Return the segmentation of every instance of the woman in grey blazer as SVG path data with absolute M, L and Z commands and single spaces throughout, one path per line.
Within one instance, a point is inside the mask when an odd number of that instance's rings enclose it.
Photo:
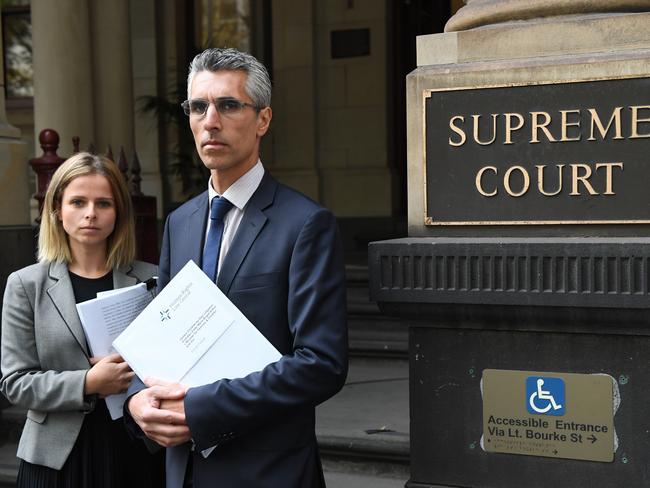
M 133 210 L 124 179 L 114 163 L 105 158 L 85 153 L 78 153 L 61 165 L 54 174 L 45 197 L 39 240 L 39 262 L 11 274 L 8 279 L 3 302 L 0 366 L 2 374 L 0 389 L 10 402 L 28 409 L 27 418 L 16 455 L 21 459 L 17 484 L 21 488 L 91 488 L 155 487 L 164 485 L 164 468 L 162 454 L 151 456 L 139 441 L 130 441 L 121 420 L 111 421 L 103 397 L 126 391 L 134 374 L 120 356 L 115 354 L 102 358 L 91 358 L 75 304 L 95 297 L 97 292 L 132 285 L 150 278 L 155 272 L 155 265 L 134 261 L 135 247 Z

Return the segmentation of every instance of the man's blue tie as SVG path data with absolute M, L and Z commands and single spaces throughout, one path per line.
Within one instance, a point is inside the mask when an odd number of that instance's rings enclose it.
M 224 218 L 228 211 L 232 208 L 233 204 L 223 197 L 213 197 L 211 204 L 210 220 L 211 220 L 205 247 L 204 248 L 202 269 L 212 281 L 216 281 L 220 248 L 224 226 Z

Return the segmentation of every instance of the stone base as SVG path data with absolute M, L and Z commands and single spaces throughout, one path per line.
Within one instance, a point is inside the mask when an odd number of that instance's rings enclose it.
M 646 468 L 650 460 L 647 448 L 647 433 L 650 423 L 643 407 L 650 384 L 650 371 L 644 358 L 650 353 L 650 338 L 621 334 L 581 333 L 541 333 L 537 331 L 496 330 L 498 322 L 482 328 L 466 328 L 459 324 L 430 319 L 410 322 L 410 344 L 412 355 L 410 373 L 411 423 L 414 427 L 411 432 L 411 487 L 438 485 L 471 488 L 542 488 L 550 486 L 578 488 L 601 487 L 646 487 L 650 481 Z M 592 374 L 609 374 L 618 383 L 621 404 L 612 421 L 619 442 L 612 462 L 601 462 L 488 452 L 482 449 L 483 419 L 482 376 L 485 369 Z M 501 311 L 502 315 L 511 315 L 507 306 Z M 537 313 L 541 319 L 545 317 L 546 309 Z M 525 403 L 525 395 L 522 391 L 521 402 Z
M 409 383 L 411 434 L 411 475 L 408 487 L 520 488 L 614 486 L 645 486 L 650 482 L 645 468 L 650 461 L 646 440 L 650 425 L 643 406 L 650 386 L 650 368 L 644 359 L 650 354 L 649 307 L 650 277 L 649 239 L 565 238 L 472 238 L 407 238 L 369 244 L 370 299 L 378 302 L 383 312 L 400 317 L 409 324 Z M 619 442 L 612 463 L 486 452 L 480 447 L 483 430 L 483 406 L 481 378 L 485 369 L 610 375 L 619 385 L 621 404 L 613 420 Z

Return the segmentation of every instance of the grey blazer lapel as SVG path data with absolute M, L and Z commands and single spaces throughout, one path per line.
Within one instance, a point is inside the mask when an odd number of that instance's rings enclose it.
M 122 288 L 130 286 L 137 284 L 138 279 L 135 277 L 128 274 L 133 270 L 132 266 L 123 267 L 117 268 L 113 270 L 113 284 L 115 289 Z
M 217 285 L 226 295 L 229 291 L 234 277 L 257 236 L 267 221 L 267 217 L 262 211 L 273 203 L 277 182 L 266 172 L 260 185 L 247 204 L 243 217 L 229 250 L 221 266 L 217 280 Z
M 76 308 L 72 284 L 68 273 L 68 269 L 65 263 L 54 262 L 50 264 L 49 271 L 49 276 L 53 283 L 47 290 L 48 295 L 52 301 L 54 306 L 69 330 L 75 338 L 87 357 L 89 355 L 85 335 L 82 328 Z

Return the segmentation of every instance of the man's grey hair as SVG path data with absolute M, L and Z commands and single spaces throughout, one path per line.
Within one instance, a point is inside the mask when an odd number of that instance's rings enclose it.
M 245 88 L 247 94 L 252 100 L 254 105 L 260 109 L 271 105 L 271 82 L 266 68 L 253 56 L 233 48 L 209 48 L 194 57 L 190 64 L 187 82 L 188 88 L 188 99 L 191 98 L 191 87 L 194 76 L 201 71 L 215 72 L 221 70 L 242 71 L 247 73 Z

